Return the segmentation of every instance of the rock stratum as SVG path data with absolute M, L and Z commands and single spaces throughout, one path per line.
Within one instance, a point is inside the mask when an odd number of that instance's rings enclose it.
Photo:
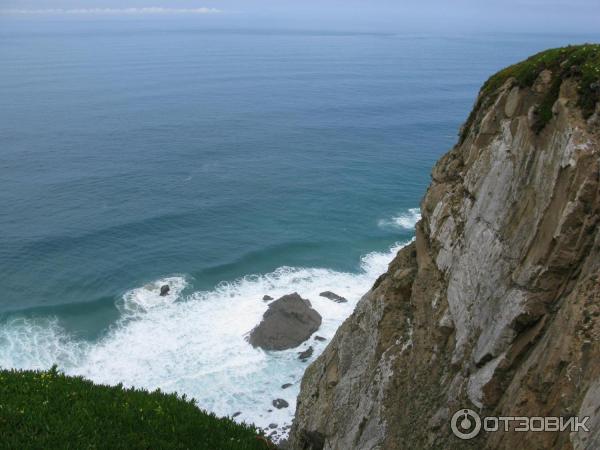
M 329 345 L 304 374 L 289 443 L 291 449 L 416 449 L 425 448 L 550 449 L 600 449 L 600 163 L 600 45 L 587 45 L 546 51 L 496 74 L 484 85 L 456 146 L 434 166 L 431 183 L 421 204 L 422 219 L 416 226 L 416 240 L 404 247 L 340 328 Z M 482 433 L 467 442 L 452 436 L 449 418 L 460 408 L 471 408 L 482 416 L 590 416 L 590 432 L 508 432 Z

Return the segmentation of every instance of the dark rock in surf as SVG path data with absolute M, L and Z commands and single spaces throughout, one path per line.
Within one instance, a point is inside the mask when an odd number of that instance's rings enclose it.
M 300 297 L 296 292 L 282 297 L 271 303 L 266 311 L 260 324 L 251 331 L 248 339 L 251 345 L 267 350 L 282 350 L 296 347 L 309 338 L 320 327 L 322 319 L 319 313 L 312 308 L 309 301 Z
M 318 295 L 327 298 L 337 303 L 343 303 L 347 302 L 347 299 L 334 293 L 330 291 L 324 291 L 326 292 L 322 292 Z
M 166 284 L 162 286 L 161 285 L 160 292 L 160 296 L 166 296 L 170 291 L 170 286 Z
M 268 295 L 264 295 L 262 299 L 264 300 L 262 301 L 268 301 L 273 300 L 273 297 L 272 297 Z
M 316 335 L 314 338 L 314 340 L 322 342 L 327 340 L 326 339 L 326 338 Z
M 241 413 L 240 411 L 237 412 L 235 412 L 232 416 L 232 418 L 234 418 L 242 414 Z
M 300 352 L 299 353 L 299 357 L 298 357 L 301 361 L 306 362 L 312 355 L 314 351 L 313 347 L 311 345 L 307 350 Z
M 292 386 L 292 384 L 290 383 L 286 383 L 281 386 L 282 389 L 286 389 Z
M 287 408 L 289 405 L 289 403 L 283 399 L 274 399 L 272 403 L 275 408 L 280 409 Z

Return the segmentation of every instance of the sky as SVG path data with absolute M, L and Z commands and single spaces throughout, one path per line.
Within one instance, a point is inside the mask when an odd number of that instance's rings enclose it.
M 71 20 L 96 18 L 105 20 L 124 17 L 169 18 L 185 16 L 214 27 L 230 26 L 300 28 L 322 28 L 381 31 L 454 30 L 475 30 L 561 33 L 570 32 L 574 33 L 597 32 L 600 28 L 600 0 L 204 0 L 0 0 L 0 15 L 3 20 L 10 19 L 16 20 L 24 18 L 66 17 Z

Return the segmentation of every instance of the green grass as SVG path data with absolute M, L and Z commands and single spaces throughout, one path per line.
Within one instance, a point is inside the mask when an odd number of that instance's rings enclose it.
M 461 136 L 461 142 L 465 139 L 470 129 L 473 125 L 478 111 L 493 104 L 497 97 L 499 88 L 508 80 L 512 78 L 518 87 L 532 87 L 541 72 L 547 69 L 552 72 L 551 86 L 539 105 L 537 112 L 538 119 L 534 129 L 539 133 L 552 118 L 552 106 L 558 97 L 561 83 L 565 78 L 572 78 L 578 81 L 579 99 L 578 104 L 582 111 L 584 118 L 588 118 L 594 111 L 596 103 L 600 100 L 600 44 L 585 44 L 585 45 L 571 46 L 547 50 L 539 53 L 517 64 L 508 67 L 500 71 L 488 79 L 481 88 L 479 100 L 468 119 Z
M 0 448 L 17 449 L 197 449 L 223 450 L 234 449 L 263 450 L 274 447 L 265 440 L 254 427 L 237 424 L 228 418 L 218 418 L 197 408 L 193 402 L 177 395 L 111 386 L 98 385 L 79 377 L 68 377 L 52 368 L 49 372 L 0 370 Z

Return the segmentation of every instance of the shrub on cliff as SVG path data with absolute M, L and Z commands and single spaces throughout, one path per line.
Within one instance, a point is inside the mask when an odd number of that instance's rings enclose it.
M 234 449 L 263 450 L 269 448 L 267 442 L 254 427 L 238 424 L 227 418 L 218 418 L 197 408 L 193 402 L 173 394 L 166 394 L 159 391 L 149 392 L 137 389 L 126 389 L 121 386 L 96 385 L 80 377 L 69 377 L 59 373 L 54 368 L 49 371 L 0 371 L 0 448 L 23 449 L 158 449 Z

